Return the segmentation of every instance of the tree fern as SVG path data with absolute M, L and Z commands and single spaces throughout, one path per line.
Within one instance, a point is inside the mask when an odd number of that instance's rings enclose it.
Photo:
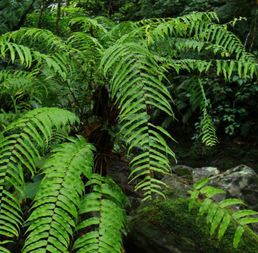
M 81 138 L 72 140 L 71 142 L 62 144 L 53 150 L 52 155 L 47 161 L 43 168 L 43 173 L 46 175 L 41 183 L 40 188 L 35 198 L 32 208 L 32 212 L 27 222 L 29 225 L 27 232 L 28 236 L 25 242 L 25 245 L 22 252 L 26 253 L 29 252 L 69 252 L 70 241 L 73 235 L 73 232 L 78 215 L 78 208 L 80 203 L 80 199 L 84 190 L 84 186 L 80 175 L 84 175 L 89 179 L 91 176 L 91 172 L 93 165 L 93 156 L 92 151 L 93 147 Z
M 69 125 L 78 121 L 75 115 L 65 110 L 56 108 L 40 108 L 29 112 L 6 127 L 3 132 L 0 144 L 0 211 L 0 233 L 2 244 L 18 236 L 19 232 L 19 228 L 22 222 L 21 215 L 21 210 L 18 198 L 16 192 L 22 192 L 24 181 L 24 171 L 29 172 L 32 176 L 36 171 L 35 161 L 40 157 L 40 152 L 44 151 L 53 134 L 53 130 L 68 127 L 67 130 L 69 130 Z
M 253 233 L 247 225 L 251 224 L 258 223 L 258 217 L 257 219 L 258 212 L 252 210 L 242 209 L 238 207 L 245 204 L 240 199 L 234 198 L 225 199 L 218 202 L 214 201 L 214 197 L 218 195 L 225 194 L 224 190 L 219 189 L 211 186 L 207 186 L 208 181 L 209 180 L 205 179 L 195 184 L 194 189 L 191 193 L 191 199 L 189 207 L 191 209 L 196 203 L 200 204 L 199 215 L 206 215 L 207 222 L 210 226 L 210 232 L 211 236 L 216 233 L 219 240 L 223 238 L 230 224 L 236 225 L 236 229 L 233 240 L 233 244 L 234 248 L 237 248 L 244 232 L 252 234 L 254 238 L 258 241 L 258 236 Z M 204 200 L 200 200 L 204 198 Z
M 77 230 L 80 236 L 75 242 L 73 248 L 75 252 L 80 253 L 121 253 L 122 247 L 122 237 L 121 235 L 125 225 L 125 213 L 123 209 L 125 202 L 125 197 L 117 185 L 110 179 L 102 177 L 98 174 L 94 174 L 91 180 L 85 185 L 92 189 L 90 193 L 86 194 L 83 199 L 80 206 L 80 214 L 82 219 L 78 225 Z
M 136 186 L 136 190 L 144 190 L 144 199 L 150 199 L 154 193 L 158 193 L 162 195 L 161 190 L 162 183 L 153 177 L 158 173 L 166 173 L 170 172 L 168 156 L 175 156 L 162 136 L 171 137 L 164 129 L 151 123 L 149 114 L 152 108 L 157 108 L 171 116 L 173 115 L 169 101 L 171 100 L 170 95 L 162 81 L 164 74 L 146 47 L 132 43 L 127 44 L 118 44 L 108 49 L 105 53 L 102 59 L 102 64 L 105 74 L 112 69 L 112 74 L 110 90 L 112 96 L 120 109 L 120 113 L 119 118 L 122 125 L 121 131 L 128 143 L 128 153 L 132 152 L 134 148 L 138 147 L 142 149 L 142 153 L 134 157 L 131 162 L 132 172 L 130 176 L 132 180 L 143 178 Z

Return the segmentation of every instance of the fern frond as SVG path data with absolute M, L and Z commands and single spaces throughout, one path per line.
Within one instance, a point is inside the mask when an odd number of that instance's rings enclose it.
M 101 45 L 97 39 L 82 32 L 75 32 L 68 38 L 67 43 L 70 46 L 74 49 L 78 49 L 77 53 L 82 54 L 83 57 L 91 58 L 92 59 L 96 59 L 100 58 L 101 54 L 101 52 L 103 49 L 102 45 Z M 87 61 L 87 59 L 84 60 Z
M 180 58 L 183 51 L 189 49 L 198 52 L 197 58 L 207 51 L 212 51 L 214 60 L 206 63 L 208 70 L 212 64 L 217 68 L 217 74 L 221 74 L 228 80 L 230 78 L 233 71 L 237 71 L 240 77 L 247 78 L 248 75 L 252 77 L 258 73 L 258 65 L 254 56 L 246 51 L 244 46 L 236 35 L 229 31 L 225 25 L 217 24 L 213 22 L 217 20 L 216 14 L 210 13 L 192 13 L 192 14 L 181 17 L 169 19 L 154 19 L 153 23 L 151 21 L 143 26 L 146 32 L 146 36 L 145 40 L 149 43 L 150 49 L 154 44 L 158 49 L 160 44 L 162 48 L 164 48 L 163 44 L 166 44 L 167 52 L 171 57 L 172 65 L 175 65 L 178 73 L 178 68 L 177 64 L 182 60 L 177 60 Z M 182 61 L 190 64 L 191 60 L 196 63 L 202 63 L 197 59 L 191 59 L 187 60 L 184 55 Z M 202 68 L 198 67 L 196 69 L 208 72 L 204 65 Z M 186 68 L 192 69 L 191 65 L 186 67 Z M 170 53 L 175 49 L 174 55 Z M 219 55 L 222 59 L 218 59 Z M 182 64 L 184 69 L 184 64 Z
M 75 17 L 77 18 L 73 18 L 69 23 L 70 26 L 72 26 L 76 24 L 80 25 L 83 32 L 90 33 L 90 35 L 95 37 L 100 38 L 104 36 L 107 32 L 107 30 L 101 22 L 99 21 L 102 21 L 97 19 L 85 17 Z
M 207 112 L 206 108 L 204 109 L 203 110 L 203 114 L 200 123 L 200 136 L 202 141 L 206 146 L 210 146 L 211 147 L 217 144 L 218 142 L 217 136 L 216 134 L 216 130 L 211 117 Z
M 123 208 L 126 200 L 125 197 L 119 187 L 110 179 L 102 177 L 98 174 L 94 174 L 91 180 L 87 183 L 87 187 L 91 187 L 92 191 L 84 196 L 80 206 L 80 214 L 82 219 L 76 228 L 80 235 L 78 239 L 75 242 L 73 248 L 76 253 L 121 253 L 122 249 L 122 234 L 125 224 L 125 212 Z
M 18 63 L 26 68 L 30 68 L 34 63 L 38 69 L 44 64 L 65 79 L 67 70 L 66 66 L 67 55 L 63 49 L 62 53 L 58 52 L 55 52 L 49 55 L 42 53 L 41 52 L 20 44 L 18 39 L 17 44 L 14 39 L 10 35 L 17 36 L 14 31 L 13 33 L 8 33 L 0 36 L 0 56 L 2 59 L 10 61 L 13 64 Z M 44 36 L 45 32 L 44 29 L 40 34 L 40 29 L 37 29 L 40 35 L 40 36 Z M 30 30 L 22 30 L 22 33 L 25 37 L 26 31 L 30 33 Z M 52 44 L 53 38 L 48 42 Z M 62 49 L 65 48 L 64 44 L 60 44 L 63 46 Z M 51 38 L 51 35 L 46 38 Z M 36 39 L 40 39 L 37 36 Z
M 60 50 L 58 51 L 63 50 L 63 53 L 66 49 L 66 48 L 65 44 L 61 38 L 53 34 L 51 31 L 33 27 L 35 28 L 22 28 L 16 31 L 7 34 L 8 38 L 18 44 L 25 44 L 25 45 L 30 47 L 31 48 L 36 48 L 37 51 L 39 48 L 42 50 L 44 49 L 49 51 Z
M 3 70 L 1 71 L 0 72 L 0 95 L 4 95 L 8 97 L 18 98 L 24 96 L 25 94 L 30 96 L 28 97 L 33 97 L 34 100 L 39 100 L 42 96 L 44 93 L 45 88 L 43 83 L 39 82 L 37 78 L 37 72 L 35 71 L 29 72 L 18 70 L 19 71 Z
M 207 224 L 210 225 L 210 234 L 213 235 L 216 233 L 219 240 L 223 238 L 230 224 L 233 224 L 236 228 L 233 240 L 233 247 L 237 248 L 244 232 L 252 233 L 255 237 L 258 243 L 258 236 L 254 234 L 247 225 L 251 224 L 258 223 L 258 212 L 252 210 L 244 209 L 239 210 L 239 206 L 243 206 L 244 204 L 242 200 L 235 198 L 231 198 L 222 200 L 216 203 L 213 198 L 218 195 L 225 194 L 225 191 L 211 186 L 207 186 L 208 178 L 194 184 L 194 189 L 191 193 L 191 199 L 189 207 L 190 209 L 193 207 L 194 203 L 198 203 L 200 205 L 199 210 L 199 215 L 206 215 L 207 219 Z M 204 198 L 204 200 L 200 200 Z
M 4 37 L 0 36 L 0 57 L 3 59 L 9 57 L 11 62 L 13 63 L 18 59 L 20 64 L 21 64 L 28 68 L 32 65 L 33 58 L 31 50 L 28 47 L 11 42 L 10 42 Z
M 15 192 L 22 193 L 24 181 L 24 171 L 29 172 L 33 175 L 36 171 L 35 161 L 40 158 L 40 154 L 45 149 L 51 138 L 55 129 L 57 130 L 63 128 L 69 129 L 69 125 L 71 125 L 78 121 L 77 117 L 72 113 L 62 109 L 54 108 L 41 108 L 30 111 L 20 118 L 8 125 L 3 131 L 0 146 L 0 225 L 0 235 L 12 240 L 14 237 L 18 237 L 19 232 L 19 228 L 22 222 L 21 213 L 21 209 L 19 201 Z M 4 243 L 5 239 L 1 242 Z
M 150 199 L 154 193 L 162 194 L 160 190 L 162 183 L 154 178 L 155 174 L 160 173 L 168 173 L 170 170 L 168 156 L 174 157 L 174 154 L 167 144 L 163 136 L 170 137 L 170 135 L 162 128 L 151 123 L 149 114 L 154 107 L 173 117 L 173 113 L 170 105 L 171 97 L 166 87 L 161 81 L 164 77 L 162 70 L 155 61 L 146 47 L 132 43 L 127 43 L 123 44 L 118 44 L 106 50 L 102 59 L 102 65 L 105 75 L 109 70 L 113 69 L 110 87 L 111 96 L 114 98 L 120 110 L 119 120 L 122 125 L 121 131 L 127 141 L 129 147 L 127 152 L 132 153 L 133 149 L 138 147 L 143 151 L 131 161 L 132 172 L 130 176 L 132 180 L 143 178 L 136 186 L 136 190 L 144 190 L 144 199 Z
M 62 253 L 69 252 L 69 247 L 75 225 L 78 215 L 78 210 L 80 203 L 80 199 L 84 189 L 84 185 L 81 178 L 82 174 L 89 178 L 91 177 L 91 172 L 93 165 L 93 155 L 92 151 L 93 147 L 82 138 L 78 139 L 71 139 L 71 143 L 65 143 L 53 150 L 52 155 L 47 161 L 43 168 L 45 176 L 36 195 L 32 209 L 33 210 L 28 220 L 29 227 L 27 231 L 28 235 L 22 253 L 43 252 L 58 252 Z

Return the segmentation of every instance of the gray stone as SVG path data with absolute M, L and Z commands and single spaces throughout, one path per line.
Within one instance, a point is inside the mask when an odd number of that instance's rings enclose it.
M 193 168 L 189 167 L 190 166 L 181 165 L 177 165 L 172 167 L 171 168 L 172 172 L 173 172 L 179 176 L 183 177 L 187 179 L 192 180 L 193 174 Z
M 194 183 L 201 180 L 201 179 L 205 178 L 209 178 L 219 174 L 221 172 L 217 169 L 219 168 L 213 167 L 200 167 L 202 168 L 197 168 L 193 170 L 193 181 Z
M 250 209 L 258 210 L 258 176 L 253 169 L 245 165 L 240 165 L 236 167 L 228 170 L 223 173 L 213 176 L 210 180 L 210 184 L 217 187 L 225 190 L 227 194 L 227 197 L 234 197 L 242 199 L 247 204 Z
M 169 198 L 186 197 L 188 194 L 188 192 L 191 188 L 188 182 L 188 181 L 183 178 L 178 176 L 175 174 L 169 174 L 171 175 L 167 175 L 162 178 L 161 181 L 167 185 L 167 186 L 164 190 L 165 195 L 169 197 Z

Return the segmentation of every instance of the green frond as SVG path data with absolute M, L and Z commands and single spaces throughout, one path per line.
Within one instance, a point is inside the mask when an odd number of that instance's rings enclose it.
M 84 185 L 80 175 L 84 175 L 89 179 L 91 176 L 93 164 L 93 155 L 92 151 L 93 147 L 82 138 L 77 139 L 71 139 L 71 143 L 64 143 L 54 149 L 51 156 L 47 161 L 43 168 L 43 172 L 45 176 L 42 181 L 38 192 L 35 197 L 31 215 L 27 221 L 29 225 L 27 232 L 28 235 L 22 253 L 42 252 L 58 252 L 62 253 L 69 252 L 69 247 L 76 221 L 78 217 L 78 209 L 80 204 L 80 200 L 84 190 Z
M 81 26 L 81 30 L 84 32 L 88 33 L 92 36 L 99 38 L 103 37 L 107 32 L 107 30 L 103 24 L 100 22 L 104 20 L 99 20 L 94 18 L 82 17 L 75 17 L 77 18 L 73 18 L 69 23 L 70 26 L 72 26 L 76 24 Z
M 13 63 L 15 63 L 16 60 L 18 60 L 20 64 L 26 66 L 24 67 L 29 68 L 32 64 L 33 58 L 31 50 L 28 47 L 21 45 L 8 41 L 5 37 L 1 36 L 0 37 L 0 57 L 3 59 L 11 59 L 9 60 Z
M 13 70 L 15 71 L 7 70 L 4 70 L 0 71 L 0 96 L 12 97 L 16 99 L 21 97 L 25 95 L 28 95 L 35 100 L 39 100 L 45 92 L 45 88 L 43 83 L 39 82 L 37 78 L 37 73 L 36 71 L 28 72 L 20 70 Z
M 174 18 L 156 18 L 144 19 L 137 22 L 138 25 L 140 26 L 144 26 L 148 25 L 156 27 L 157 25 L 171 21 L 177 20 L 183 22 L 192 22 L 201 21 L 212 22 L 219 21 L 218 17 L 216 13 L 217 12 L 193 12 L 191 13 L 180 17 Z
M 122 232 L 125 226 L 125 212 L 123 209 L 126 199 L 119 187 L 110 179 L 102 177 L 98 174 L 94 174 L 91 179 L 86 185 L 92 189 L 90 193 L 86 194 L 83 199 L 80 206 L 80 214 L 82 219 L 76 228 L 79 234 L 79 238 L 75 242 L 73 248 L 76 253 L 122 253 Z
M 81 32 L 75 32 L 68 38 L 67 43 L 70 46 L 74 49 L 79 50 L 77 51 L 80 55 L 81 53 L 83 57 L 92 58 L 90 59 L 100 58 L 101 54 L 101 52 L 103 49 L 102 45 L 101 45 L 97 39 L 85 33 Z
M 102 41 L 106 41 L 108 42 L 104 44 L 113 45 L 114 43 L 114 42 L 120 39 L 121 39 L 125 40 L 123 38 L 128 36 L 128 34 L 135 34 L 135 30 L 137 30 L 138 33 L 137 24 L 134 22 L 129 21 L 125 21 L 116 25 L 110 29 L 102 39 L 104 40 Z M 129 36 L 130 38 L 130 35 Z
M 167 144 L 163 136 L 171 137 L 163 128 L 153 125 L 150 120 L 150 114 L 153 109 L 156 108 L 173 117 L 173 113 L 170 104 L 171 98 L 166 86 L 161 82 L 164 77 L 163 72 L 146 47 L 133 43 L 126 43 L 124 44 L 118 44 L 106 50 L 102 59 L 102 67 L 106 75 L 112 68 L 112 76 L 110 86 L 111 96 L 116 102 L 120 110 L 119 120 L 122 125 L 121 131 L 128 144 L 128 152 L 132 154 L 135 148 L 139 148 L 142 150 L 141 154 L 136 156 L 131 162 L 132 171 L 131 176 L 131 180 L 141 179 L 140 183 L 137 184 L 136 189 L 144 191 L 144 199 L 150 199 L 154 193 L 161 193 L 161 184 L 158 180 L 154 179 L 155 174 L 164 173 L 168 173 L 170 169 L 168 157 L 170 156 L 174 157 L 174 154 Z
M 245 204 L 242 200 L 235 198 L 224 199 L 218 202 L 212 199 L 218 195 L 225 194 L 225 191 L 211 186 L 207 186 L 208 181 L 209 180 L 205 179 L 195 184 L 194 189 L 191 193 L 191 201 L 189 207 L 191 209 L 195 203 L 199 203 L 199 215 L 203 216 L 206 215 L 207 219 L 207 224 L 210 225 L 210 234 L 212 235 L 217 234 L 218 239 L 221 240 L 224 236 L 230 224 L 234 225 L 236 229 L 233 240 L 233 244 L 234 248 L 237 248 L 239 244 L 244 233 L 252 233 L 258 242 L 258 236 L 253 233 L 247 225 L 251 224 L 258 223 L 258 217 L 257 219 L 258 212 L 251 210 L 239 208 L 239 206 L 243 206 Z
M 200 123 L 200 135 L 202 142 L 203 143 L 207 146 L 213 146 L 217 144 L 218 142 L 217 136 L 216 134 L 216 130 L 213 123 L 211 116 L 208 114 L 206 109 L 203 109 L 203 114 Z
M 20 226 L 22 222 L 21 213 L 21 209 L 17 193 L 22 193 L 23 189 L 25 172 L 28 172 L 33 175 L 36 171 L 36 165 L 35 163 L 50 141 L 55 130 L 62 129 L 69 131 L 69 125 L 75 124 L 78 120 L 74 114 L 65 110 L 56 108 L 39 108 L 29 112 L 7 126 L 2 133 L 2 137 L 0 140 L 0 218 L 0 235 L 12 239 L 14 237 L 18 237 Z
M 153 53 L 157 54 L 161 47 L 163 51 L 158 55 L 159 59 L 162 59 L 162 54 L 165 54 L 165 61 L 170 62 L 170 67 L 174 68 L 178 74 L 178 72 L 185 69 L 189 71 L 198 70 L 200 73 L 205 72 L 212 68 L 216 68 L 217 75 L 223 75 L 226 80 L 229 80 L 233 72 L 237 72 L 240 77 L 244 78 L 257 76 L 258 70 L 258 64 L 253 54 L 246 52 L 246 51 L 244 46 L 237 36 L 230 32 L 225 25 L 217 24 L 213 22 L 217 20 L 216 14 L 210 13 L 193 13 L 182 17 L 165 19 L 157 19 L 151 20 L 143 25 L 142 28 L 145 29 L 145 39 L 151 48 L 155 47 Z M 196 59 L 188 59 L 185 57 L 189 51 L 196 52 Z M 208 61 L 204 61 L 200 58 L 206 53 L 210 54 L 212 59 Z
M 64 50 L 62 50 L 62 53 L 55 50 L 53 53 L 48 55 L 41 52 L 30 47 L 22 45 L 23 40 L 22 39 L 15 41 L 15 39 L 20 33 L 20 36 L 28 36 L 28 39 L 34 35 L 36 39 L 40 40 L 41 37 L 49 34 L 47 31 L 38 29 L 23 29 L 25 30 L 20 30 L 16 32 L 4 34 L 5 35 L 0 36 L 0 58 L 8 61 L 13 64 L 17 64 L 18 63 L 25 68 L 29 68 L 33 65 L 38 69 L 44 64 L 58 74 L 65 80 L 67 70 L 66 63 L 67 59 L 67 55 Z M 54 35 L 51 34 L 51 36 L 47 36 L 45 37 L 51 41 L 47 42 L 53 46 L 57 44 L 63 49 L 65 44 L 57 43 L 59 42 L 54 43 L 55 39 Z M 11 38 L 13 34 L 14 38 Z
M 40 45 L 40 49 L 46 49 L 49 51 L 57 50 L 61 50 L 65 51 L 66 49 L 65 45 L 61 38 L 55 35 L 50 31 L 45 29 L 35 28 L 22 28 L 18 30 L 13 32 L 8 33 L 7 35 L 9 39 L 18 44 L 25 44 L 26 46 L 30 46 L 30 48 L 38 48 Z

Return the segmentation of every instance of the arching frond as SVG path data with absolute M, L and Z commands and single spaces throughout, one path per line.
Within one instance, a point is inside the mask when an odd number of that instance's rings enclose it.
M 11 42 L 8 41 L 5 37 L 1 36 L 0 37 L 0 56 L 3 60 L 4 59 L 8 57 L 13 64 L 16 60 L 20 61 L 18 62 L 28 68 L 29 67 L 31 66 L 33 59 L 32 53 L 30 49 L 28 47 Z
M 144 21 L 142 28 L 145 29 L 145 38 L 151 49 L 154 45 L 158 51 L 160 46 L 163 50 L 162 54 L 168 54 L 167 61 L 171 61 L 171 67 L 174 66 L 178 72 L 180 68 L 192 70 L 194 68 L 201 72 L 207 72 L 210 67 L 215 68 L 218 75 L 222 74 L 228 81 L 235 70 L 241 78 L 247 78 L 249 75 L 252 79 L 258 72 L 258 65 L 254 56 L 246 51 L 244 46 L 236 35 L 229 31 L 225 25 L 217 24 L 213 22 L 217 20 L 216 14 L 212 13 L 194 13 L 181 17 L 169 19 L 158 19 L 150 20 L 147 22 Z M 182 54 L 185 51 L 189 50 L 198 52 L 191 59 Z M 204 53 L 208 53 L 213 60 L 203 61 L 202 56 Z
M 85 195 L 81 203 L 80 208 L 81 221 L 76 228 L 80 234 L 79 238 L 75 242 L 73 248 L 76 253 L 122 253 L 122 231 L 125 226 L 125 213 L 123 209 L 125 202 L 125 197 L 117 185 L 110 179 L 102 177 L 98 174 L 94 174 L 91 180 L 86 185 L 92 189 L 90 193 Z
M 52 155 L 47 161 L 43 168 L 45 176 L 36 195 L 32 208 L 32 212 L 27 222 L 30 225 L 27 231 L 28 235 L 22 253 L 43 252 L 58 252 L 62 253 L 69 252 L 69 247 L 76 221 L 78 217 L 78 210 L 82 194 L 84 190 L 84 185 L 82 181 L 81 175 L 85 175 L 87 178 L 91 178 L 91 172 L 93 165 L 93 155 L 92 151 L 93 147 L 82 138 L 78 139 L 72 139 L 70 143 L 65 143 L 53 150 Z
M 3 131 L 0 146 L 0 225 L 0 234 L 3 238 L 1 244 L 18 236 L 20 226 L 22 222 L 20 203 L 16 193 L 22 193 L 24 181 L 24 171 L 31 173 L 33 175 L 36 171 L 36 161 L 44 150 L 52 137 L 54 130 L 63 129 L 69 130 L 69 126 L 78 121 L 77 117 L 72 113 L 62 109 L 54 108 L 38 108 L 27 113 L 20 118 L 8 125 Z
M 63 50 L 63 53 L 66 49 L 65 44 L 61 38 L 55 35 L 50 31 L 48 30 L 36 28 L 22 28 L 18 30 L 7 34 L 8 38 L 18 44 L 25 44 L 25 45 L 30 47 L 31 48 L 36 48 L 36 50 L 39 50 L 39 46 L 41 50 L 46 50 L 49 52 L 55 50 Z
M 65 79 L 67 70 L 66 65 L 66 53 L 62 52 L 63 53 L 54 52 L 51 54 L 45 54 L 31 48 L 23 45 L 16 42 L 11 37 L 12 33 L 0 36 L 0 58 L 10 62 L 10 63 L 15 64 L 19 63 L 26 68 L 30 68 L 34 64 L 36 68 L 40 68 L 44 64 Z M 44 32 L 40 33 L 40 29 L 36 30 L 39 32 L 41 36 L 44 36 Z M 25 37 L 26 31 L 30 31 L 31 30 L 25 30 L 22 33 Z M 50 45 L 53 42 L 50 40 Z
M 129 153 L 133 151 L 134 147 L 142 149 L 141 154 L 137 155 L 131 162 L 132 171 L 130 179 L 134 180 L 142 178 L 142 180 L 137 184 L 136 189 L 144 191 L 145 200 L 151 198 L 154 193 L 158 193 L 163 194 L 160 191 L 162 183 L 154 178 L 155 174 L 160 173 L 165 173 L 170 172 L 168 156 L 175 156 L 162 136 L 171 137 L 164 129 L 151 123 L 150 114 L 152 108 L 157 108 L 169 115 L 173 116 L 170 104 L 171 97 L 162 81 L 164 77 L 162 70 L 153 58 L 146 47 L 132 43 L 116 45 L 108 49 L 105 53 L 102 59 L 102 64 L 105 74 L 112 69 L 112 75 L 110 87 L 110 91 L 120 110 L 119 120 L 122 125 L 121 131 L 124 137 L 127 141 Z
M 92 18 L 84 17 L 75 17 L 77 18 L 73 18 L 69 23 L 70 26 L 72 26 L 76 24 L 80 25 L 82 31 L 90 34 L 91 36 L 99 38 L 103 37 L 107 32 L 107 30 L 103 24 L 101 24 L 100 20 Z
M 0 72 L 0 95 L 6 94 L 7 97 L 11 97 L 18 98 L 25 95 L 26 94 L 35 99 L 39 99 L 42 95 L 42 91 L 44 91 L 44 85 L 37 80 L 37 75 L 36 77 L 37 72 L 29 72 L 18 70 L 19 71 L 3 70 L 1 71 Z
M 92 62 L 95 59 L 99 59 L 101 55 L 100 55 L 103 48 L 102 46 L 97 39 L 82 32 L 75 32 L 68 38 L 67 43 L 70 46 L 74 49 L 76 49 L 78 54 L 81 54 L 82 57 L 86 57 L 88 58 L 83 60 L 85 60 L 85 62 L 89 59 L 91 59 Z

